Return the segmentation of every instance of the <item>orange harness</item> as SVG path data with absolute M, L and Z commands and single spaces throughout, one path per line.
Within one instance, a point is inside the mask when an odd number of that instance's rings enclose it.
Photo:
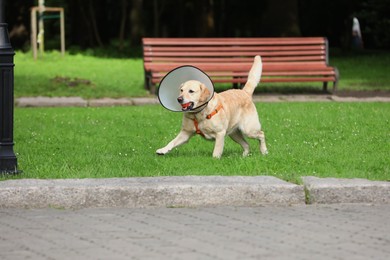
M 207 119 L 210 119 L 220 111 L 223 107 L 223 105 L 221 104 L 219 104 L 214 111 L 206 116 Z M 198 122 L 195 117 L 193 120 L 194 121 L 194 125 L 196 130 L 196 133 L 204 137 L 206 136 L 201 132 L 201 131 L 198 126 Z

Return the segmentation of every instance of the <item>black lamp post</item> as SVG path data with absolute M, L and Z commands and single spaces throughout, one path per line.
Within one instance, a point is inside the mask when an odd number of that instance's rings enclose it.
M 17 159 L 13 149 L 14 144 L 13 139 L 13 127 L 14 105 L 14 63 L 13 58 L 15 53 L 10 43 L 8 32 L 8 26 L 5 22 L 4 9 L 4 1 L 0 0 L 0 174 L 13 174 L 18 173 L 17 166 Z

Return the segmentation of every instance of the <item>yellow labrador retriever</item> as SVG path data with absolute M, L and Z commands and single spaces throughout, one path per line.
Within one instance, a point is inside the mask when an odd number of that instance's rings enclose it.
M 262 62 L 260 56 L 256 56 L 253 65 L 249 72 L 248 79 L 243 89 L 232 89 L 219 93 L 215 93 L 211 100 L 207 102 L 210 95 L 210 91 L 205 85 L 198 81 L 194 80 L 190 80 L 182 84 L 180 89 L 180 93 L 177 99 L 180 104 L 184 112 L 181 131 L 175 138 L 164 147 L 156 151 L 157 154 L 162 155 L 166 154 L 174 148 L 187 142 L 196 133 L 201 135 L 207 139 L 215 139 L 215 145 L 213 153 L 213 157 L 220 158 L 223 152 L 225 136 L 229 136 L 243 148 L 243 156 L 247 156 L 249 152 L 249 145 L 245 140 L 244 136 L 251 138 L 258 139 L 260 143 L 260 150 L 262 154 L 267 154 L 264 131 L 261 131 L 261 126 L 256 108 L 252 100 L 253 93 L 260 80 L 262 69 Z

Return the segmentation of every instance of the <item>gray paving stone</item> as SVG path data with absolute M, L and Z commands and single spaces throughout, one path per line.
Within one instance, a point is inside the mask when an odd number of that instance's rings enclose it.
M 87 208 L 78 210 L 68 209 L 0 209 L 0 259 L 171 259 L 327 259 L 390 259 L 390 243 L 390 204 L 373 205 L 369 204 L 344 204 L 316 205 L 303 205 L 283 206 L 265 205 L 253 207 L 215 207 L 181 208 Z
M 390 182 L 382 181 L 371 181 L 364 179 L 348 179 L 326 178 L 321 178 L 308 176 L 302 178 L 307 194 L 308 203 L 312 204 L 319 203 L 390 203 Z
M 87 101 L 79 97 L 21 97 L 23 98 L 18 98 L 16 101 L 16 105 L 20 107 L 64 107 L 71 106 L 82 107 L 86 107 L 88 103 L 87 102 Z
M 222 205 L 236 206 L 270 204 L 305 204 L 305 196 L 303 186 L 292 184 L 270 176 L 257 176 L 253 177 L 235 176 L 184 176 L 182 177 L 129 178 L 91 179 L 40 180 L 36 179 L 9 180 L 0 182 L 0 207 L 39 208 L 51 207 L 66 208 L 105 207 L 186 207 Z
M 131 99 L 123 98 L 116 99 L 110 98 L 102 98 L 100 99 L 94 99 L 88 100 L 88 106 L 93 107 L 115 106 L 128 106 L 133 105 L 133 101 Z
M 155 104 L 159 104 L 159 101 L 157 97 L 141 97 L 139 98 L 131 98 L 133 104 L 136 105 L 146 105 Z
M 333 96 L 330 98 L 334 101 L 339 102 L 389 102 L 390 100 L 390 98 L 388 97 L 367 97 L 363 98 L 353 97 L 345 97 Z
M 90 106 L 94 107 L 101 106 L 119 106 L 142 105 L 160 104 L 157 97 L 122 98 L 118 99 L 107 98 L 86 100 L 79 97 L 21 97 L 16 99 L 16 106 L 23 107 L 46 107 L 69 106 Z M 390 102 L 390 97 L 344 97 L 333 95 L 274 95 L 255 95 L 253 98 L 254 102 L 327 102 L 331 101 L 336 102 Z

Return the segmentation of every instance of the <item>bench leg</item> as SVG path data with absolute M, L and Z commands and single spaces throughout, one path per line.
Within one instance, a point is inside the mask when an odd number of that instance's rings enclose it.
M 327 92 L 327 88 L 328 82 L 323 82 L 323 91 L 326 92 Z
M 157 95 L 156 85 L 155 84 L 151 84 L 149 91 L 151 94 L 156 94 Z
M 146 72 L 145 70 L 144 88 L 150 92 L 150 93 L 154 94 L 154 92 L 152 92 L 153 85 L 152 80 L 152 76 L 150 72 Z
M 233 89 L 242 89 L 244 84 L 240 83 L 233 83 Z
M 337 83 L 339 82 L 335 81 L 333 83 L 333 90 L 332 91 L 333 93 L 337 91 Z
M 339 72 L 337 68 L 335 68 L 336 78 L 336 79 L 333 84 L 333 91 L 334 93 L 337 89 L 339 78 Z
M 235 82 L 237 83 L 233 83 L 233 89 L 242 89 L 244 84 L 239 82 Z M 233 77 L 233 79 L 241 79 L 241 77 Z

